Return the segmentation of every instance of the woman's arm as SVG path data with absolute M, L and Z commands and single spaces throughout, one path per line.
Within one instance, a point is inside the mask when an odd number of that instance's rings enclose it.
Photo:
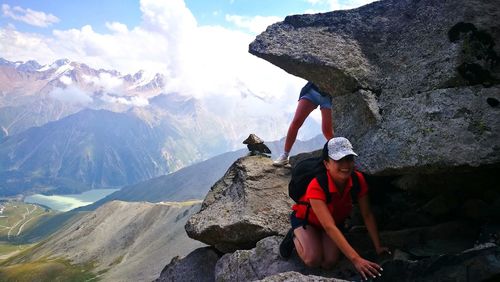
M 371 210 L 369 201 L 369 197 L 366 195 L 358 199 L 361 213 L 362 216 L 370 237 L 372 241 L 377 254 L 380 254 L 387 251 L 390 255 L 388 248 L 381 246 L 378 230 L 375 218 Z
M 382 275 L 378 272 L 382 270 L 380 266 L 374 263 L 364 259 L 357 253 L 347 241 L 340 230 L 337 227 L 332 216 L 329 211 L 325 202 L 318 199 L 310 199 L 311 207 L 323 227 L 328 235 L 347 258 L 353 263 L 355 267 L 366 281 L 367 276 L 374 277 Z

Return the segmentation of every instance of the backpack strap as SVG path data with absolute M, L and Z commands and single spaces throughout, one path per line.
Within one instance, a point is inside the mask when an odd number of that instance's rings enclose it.
M 328 178 L 326 171 L 325 171 L 318 173 L 316 176 L 318 183 L 324 192 L 326 197 L 326 203 L 329 203 L 331 200 L 331 194 L 329 193 Z M 303 204 L 306 205 L 306 209 L 305 216 L 303 220 L 302 225 L 305 230 L 308 223 L 307 221 L 311 207 L 310 203 L 308 202 L 299 202 L 299 204 Z
M 318 182 L 318 183 L 324 192 L 326 197 L 326 203 L 330 203 L 331 201 L 331 195 L 329 191 L 328 178 L 326 171 L 323 172 L 318 174 L 317 174 L 316 178 Z
M 358 197 L 361 190 L 361 189 L 358 176 L 356 172 L 356 171 L 353 170 L 352 175 L 351 173 L 352 183 L 353 185 L 350 192 L 351 194 L 352 201 L 354 204 L 358 202 Z

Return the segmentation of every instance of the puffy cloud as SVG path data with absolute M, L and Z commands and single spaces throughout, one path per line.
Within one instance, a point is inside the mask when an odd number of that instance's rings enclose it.
M 145 98 L 136 96 L 128 97 L 119 97 L 111 95 L 106 94 L 101 97 L 102 101 L 113 104 L 120 104 L 130 106 L 143 107 L 149 105 L 149 101 Z
M 95 86 L 98 87 L 106 92 L 107 92 L 115 94 L 122 94 L 123 92 L 123 80 L 108 73 L 100 73 L 99 76 L 83 76 L 83 78 L 87 83 L 91 83 Z
M 67 76 L 61 76 L 59 79 L 63 84 L 68 85 L 72 84 L 73 82 L 71 77 Z
M 70 86 L 65 88 L 60 88 L 58 87 L 53 89 L 49 94 L 50 97 L 65 103 L 73 104 L 86 105 L 92 103 L 93 99 L 89 94 L 75 86 Z
M 16 30 L 14 26 L 10 25 L 0 29 L 0 52 L 4 58 L 14 61 L 26 61 L 34 59 L 43 64 L 47 64 L 52 62 L 55 60 L 60 58 L 55 51 L 54 44 L 58 44 L 53 40 L 37 34 L 20 32 Z
M 230 22 L 241 28 L 246 29 L 255 34 L 262 32 L 270 25 L 276 22 L 283 20 L 282 18 L 273 16 L 263 17 L 265 16 L 257 16 L 251 17 L 235 15 L 226 15 L 225 17 L 226 21 Z
M 30 25 L 41 27 L 47 27 L 54 23 L 59 22 L 59 18 L 51 14 L 47 14 L 43 12 L 31 10 L 30 8 L 26 9 L 16 6 L 12 8 L 7 4 L 2 4 L 2 12 L 5 17 L 8 17 L 18 21 L 21 21 Z
M 118 22 L 106 22 L 106 27 L 111 31 L 117 33 L 127 33 L 128 31 L 128 29 L 126 25 Z

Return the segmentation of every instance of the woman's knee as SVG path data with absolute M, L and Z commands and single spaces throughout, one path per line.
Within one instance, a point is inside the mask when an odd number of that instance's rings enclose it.
M 339 254 L 337 254 L 329 257 L 325 257 L 322 263 L 322 268 L 327 269 L 332 269 L 337 263 L 339 259 Z
M 322 256 L 320 253 L 319 255 L 312 252 L 306 252 L 302 258 L 303 261 L 306 266 L 311 267 L 318 267 L 322 265 Z

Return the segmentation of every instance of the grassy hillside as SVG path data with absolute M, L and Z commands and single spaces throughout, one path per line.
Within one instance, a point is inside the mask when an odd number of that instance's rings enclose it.
M 58 259 L 56 260 L 42 260 L 34 262 L 4 266 L 0 265 L 0 281 L 49 281 L 53 282 L 56 281 L 87 281 L 92 280 L 97 276 L 90 271 L 93 267 L 90 265 L 73 265 L 65 260 Z
M 0 262 L 4 261 L 11 257 L 32 247 L 36 243 L 54 233 L 65 224 L 77 219 L 80 215 L 85 214 L 74 212 L 60 213 L 39 205 L 25 203 L 17 201 L 2 201 L 0 205 Z
M 38 205 L 25 203 L 16 201 L 8 201 L 0 203 L 0 241 L 16 241 L 16 238 L 26 233 L 44 217 L 55 215 L 55 212 L 47 208 L 42 207 Z
M 174 256 L 184 256 L 193 250 L 204 245 L 187 237 L 184 228 L 185 223 L 191 214 L 199 210 L 201 202 L 197 201 L 153 204 L 149 203 L 129 203 L 117 201 L 113 201 L 92 212 L 80 213 L 75 216 L 55 233 L 34 246 L 22 251 L 0 263 L 0 281 L 84 281 L 88 279 L 102 279 L 106 281 L 151 281 L 158 277 L 162 269 Z

